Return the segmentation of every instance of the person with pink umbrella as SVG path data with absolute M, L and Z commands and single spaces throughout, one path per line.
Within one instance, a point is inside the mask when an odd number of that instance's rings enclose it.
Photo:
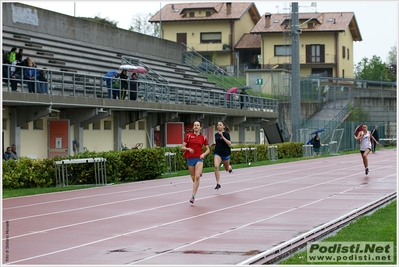
M 233 108 L 234 100 L 234 93 L 235 95 L 238 90 L 238 87 L 234 87 L 227 90 L 226 98 L 228 105 L 229 108 Z

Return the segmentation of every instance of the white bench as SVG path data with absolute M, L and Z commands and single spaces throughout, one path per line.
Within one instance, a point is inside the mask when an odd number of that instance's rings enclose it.
M 87 164 L 92 163 L 94 164 L 95 182 L 96 185 L 106 185 L 106 159 L 101 157 L 102 158 L 90 158 L 72 159 L 56 161 L 54 163 L 56 167 L 56 186 L 68 186 L 68 173 L 67 166 L 73 164 Z

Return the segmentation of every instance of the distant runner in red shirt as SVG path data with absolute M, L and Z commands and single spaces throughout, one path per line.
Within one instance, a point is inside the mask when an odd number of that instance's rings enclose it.
M 211 152 L 209 147 L 207 138 L 201 134 L 202 123 L 196 120 L 193 125 L 193 133 L 188 133 L 185 137 L 181 148 L 184 152 L 184 156 L 187 160 L 188 169 L 189 169 L 191 177 L 193 181 L 193 187 L 192 196 L 189 201 L 193 204 L 195 199 L 195 196 L 199 187 L 200 181 L 200 177 L 202 176 L 203 164 L 203 158 Z M 207 151 L 203 152 L 203 147 L 204 145 Z

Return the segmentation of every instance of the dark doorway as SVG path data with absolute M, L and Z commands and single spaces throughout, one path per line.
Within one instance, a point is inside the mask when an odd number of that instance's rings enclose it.
M 186 45 L 187 45 L 187 34 L 185 33 L 177 33 L 176 38 L 176 42 L 178 43 L 182 43 Z

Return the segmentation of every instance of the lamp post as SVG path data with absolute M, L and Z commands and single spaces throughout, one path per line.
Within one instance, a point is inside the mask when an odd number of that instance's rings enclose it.
M 300 93 L 300 70 L 299 47 L 299 34 L 301 34 L 301 31 L 299 27 L 298 2 L 294 2 L 292 5 L 291 31 L 292 45 L 292 53 L 291 84 L 291 127 L 292 135 L 291 142 L 299 142 L 299 127 L 301 118 Z

